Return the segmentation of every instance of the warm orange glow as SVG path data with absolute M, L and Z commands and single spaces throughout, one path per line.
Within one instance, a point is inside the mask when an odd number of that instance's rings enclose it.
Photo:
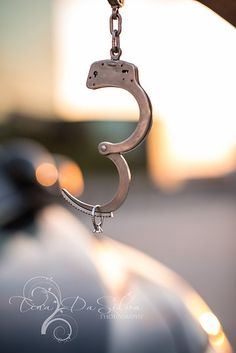
M 148 154 L 148 167 L 151 178 L 155 184 L 165 189 L 175 189 L 180 185 L 180 181 L 176 175 L 178 171 L 173 164 L 173 162 L 170 157 L 169 143 L 167 143 L 168 133 L 164 122 L 160 120 L 154 120 L 153 124 L 152 129 L 148 138 L 147 150 Z
M 82 173 L 79 167 L 73 162 L 69 161 L 65 161 L 60 165 L 59 170 L 59 183 L 61 188 L 65 188 L 66 189 L 70 192 L 78 196 L 79 195 L 83 192 L 84 186 L 84 182 Z
M 211 337 L 210 340 L 213 346 L 216 347 L 225 347 L 223 346 L 227 347 L 227 342 L 225 334 L 222 332 L 215 337 Z
M 205 312 L 200 316 L 199 321 L 202 327 L 206 332 L 206 333 L 210 335 L 217 336 L 221 331 L 221 326 L 219 321 L 215 315 L 211 312 Z
M 42 185 L 42 186 L 49 187 L 55 184 L 57 180 L 58 176 L 58 172 L 55 166 L 51 163 L 41 163 L 43 164 L 39 165 L 35 172 L 38 183 Z
M 194 178 L 213 178 L 222 176 L 235 170 L 236 166 L 236 153 L 233 144 L 230 146 L 227 139 L 227 132 L 225 135 L 222 127 L 222 137 L 214 140 L 214 136 L 209 136 L 208 143 L 200 140 L 198 145 L 192 138 L 192 134 L 188 130 L 175 124 L 175 129 L 169 124 L 163 120 L 155 120 L 148 141 L 148 162 L 149 170 L 152 180 L 158 185 L 164 188 L 174 188 L 181 184 L 185 179 Z
M 208 334 L 210 343 L 213 348 L 214 346 L 214 351 L 218 353 L 232 353 L 232 349 L 228 340 L 223 331 L 223 329 L 219 321 L 206 304 L 196 292 L 192 291 L 186 291 L 181 295 L 185 297 L 185 302 L 189 309 L 195 317 L 199 322 L 204 331 Z

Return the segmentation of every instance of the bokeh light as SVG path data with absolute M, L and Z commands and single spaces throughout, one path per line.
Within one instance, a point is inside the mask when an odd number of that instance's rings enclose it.
M 65 188 L 66 189 L 71 193 L 78 196 L 79 195 L 83 192 L 84 186 L 84 181 L 83 176 L 81 170 L 77 164 L 71 161 L 65 161 L 60 164 L 59 169 L 59 184 L 61 188 Z
M 51 163 L 42 163 L 37 167 L 36 172 L 35 172 L 38 183 L 45 187 L 49 187 L 53 185 L 57 182 L 58 176 L 58 172 L 56 166 Z

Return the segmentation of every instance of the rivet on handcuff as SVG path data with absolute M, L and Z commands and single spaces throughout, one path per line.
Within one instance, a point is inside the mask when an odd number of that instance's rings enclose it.
M 91 66 L 88 76 L 87 83 L 87 87 L 91 89 L 96 89 L 108 87 L 114 87 L 121 88 L 131 93 L 137 101 L 140 112 L 139 120 L 135 131 L 125 140 L 119 143 L 103 142 L 99 144 L 98 149 L 100 153 L 110 159 L 116 166 L 119 176 L 119 184 L 118 189 L 112 200 L 103 205 L 92 205 L 81 201 L 69 193 L 66 189 L 62 189 L 62 193 L 65 199 L 73 206 L 77 209 L 87 214 L 91 215 L 95 233 L 102 233 L 103 217 L 113 217 L 113 212 L 119 208 L 125 200 L 128 194 L 131 176 L 128 164 L 122 154 L 130 151 L 137 147 L 145 138 L 149 132 L 152 124 L 152 107 L 149 97 L 139 83 L 138 68 L 133 64 L 119 60 L 122 53 L 120 46 L 120 36 L 122 28 L 122 19 L 118 9 L 124 5 L 124 0 L 108 0 L 112 8 L 112 14 L 110 18 L 110 30 L 112 37 L 111 60 L 105 60 L 94 62 Z M 115 22 L 117 22 L 117 29 L 115 29 Z M 98 222 L 95 220 L 98 218 Z

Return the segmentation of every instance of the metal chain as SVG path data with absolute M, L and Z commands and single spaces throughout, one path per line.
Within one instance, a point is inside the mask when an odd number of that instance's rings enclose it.
M 116 6 L 121 7 L 124 5 L 124 0 L 108 0 L 108 1 L 112 7 Z
M 122 29 L 122 18 L 119 12 L 119 8 L 118 6 L 114 6 L 113 8 L 112 6 L 112 14 L 110 17 L 110 32 L 112 36 L 112 47 L 110 51 L 111 59 L 114 60 L 119 60 L 122 53 L 122 51 L 120 47 L 120 36 Z M 115 24 L 117 21 L 117 25 L 115 29 Z

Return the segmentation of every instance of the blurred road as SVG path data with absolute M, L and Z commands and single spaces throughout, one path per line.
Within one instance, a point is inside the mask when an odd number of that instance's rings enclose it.
M 191 184 L 178 193 L 166 194 L 157 191 L 146 176 L 136 175 L 133 179 L 131 190 L 126 202 L 113 219 L 105 220 L 104 227 L 106 235 L 141 250 L 162 262 L 180 275 L 196 289 L 205 300 L 221 321 L 230 340 L 236 351 L 236 218 L 236 187 L 230 188 L 224 184 L 212 182 Z M 111 198 L 116 186 L 114 180 L 100 177 L 91 177 L 86 179 L 85 191 L 81 198 L 92 203 L 101 203 Z M 92 229 L 89 217 L 79 213 L 79 219 Z

